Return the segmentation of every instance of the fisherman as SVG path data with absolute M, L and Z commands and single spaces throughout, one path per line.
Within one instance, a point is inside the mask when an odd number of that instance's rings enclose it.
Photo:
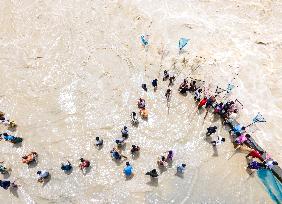
M 263 152 L 260 152 L 254 149 L 253 149 L 248 153 L 250 154 L 246 155 L 246 158 L 252 157 L 253 158 L 257 158 L 261 160 L 262 162 L 264 159 L 262 157 Z
M 222 138 L 220 135 L 219 137 L 218 135 L 217 140 L 211 142 L 211 143 L 214 147 L 221 144 L 225 142 L 225 138 Z
M 121 159 L 123 156 L 126 160 L 127 158 L 127 157 L 123 155 L 115 148 L 114 148 L 110 151 L 112 158 L 113 158 L 117 160 L 121 160 Z
M 0 166 L 0 173 L 3 174 L 7 174 L 8 172 L 8 170 L 5 166 L 1 165 Z
M 214 96 L 210 96 L 207 100 L 205 108 L 206 106 L 207 110 L 209 108 L 213 105 L 214 102 L 215 104 L 216 100 Z
M 238 133 L 244 133 L 246 128 L 245 127 L 240 125 L 239 123 L 238 125 L 234 126 L 231 131 L 232 132 L 233 131 L 235 135 L 238 131 Z
M 196 101 L 200 101 L 201 97 L 202 89 L 198 88 L 200 89 L 197 89 L 194 93 L 194 98 Z
M 244 135 L 246 134 L 242 134 L 238 132 L 237 131 L 236 136 L 235 143 L 239 145 L 243 145 L 244 142 L 248 140 L 249 137 L 250 139 L 250 135 L 248 134 Z
M 145 174 L 146 175 L 148 175 L 152 178 L 157 178 L 159 176 L 157 171 L 158 170 L 154 169 L 150 171 Z
M 216 132 L 217 128 L 217 126 L 211 126 L 207 128 L 207 131 L 206 136 L 210 136 L 212 134 Z
M 115 141 L 118 147 L 121 147 L 126 144 L 125 143 L 126 138 L 124 137 L 120 138 L 117 138 Z
M 170 72 L 169 77 L 169 86 L 172 86 L 173 85 L 175 80 L 175 76 L 173 72 Z
M 173 155 L 174 157 L 173 152 L 174 151 L 170 150 L 164 153 L 168 153 L 166 159 L 167 162 L 171 162 L 173 159 Z
M 186 94 L 186 91 L 187 93 L 189 86 L 188 88 L 188 83 L 186 79 L 184 79 L 183 84 L 182 82 L 178 90 L 181 94 Z
M 140 114 L 143 119 L 149 118 L 148 117 L 148 110 L 144 108 L 141 108 L 140 110 Z
M 156 79 L 155 78 L 152 82 L 152 86 L 154 87 L 154 91 L 158 90 L 157 89 L 157 84 L 158 80 Z
M 264 168 L 264 164 L 256 161 L 253 161 L 249 162 L 247 167 L 246 168 L 258 170 Z
M 21 143 L 23 139 L 19 137 L 17 137 L 10 135 L 7 133 L 3 133 L 3 137 L 5 141 L 10 141 L 10 142 L 15 144 L 20 143 Z
M 227 115 L 228 116 L 224 118 L 224 120 L 223 124 L 230 124 L 231 123 L 238 118 L 238 109 L 235 109 L 234 111 Z
M 220 114 L 221 110 L 222 112 L 223 107 L 223 103 L 222 102 L 218 104 L 217 104 L 214 109 L 214 113 L 216 113 Z
M 264 163 L 265 167 L 271 170 L 274 166 L 274 165 L 278 165 L 278 162 L 273 160 L 267 160 L 269 161 L 264 161 Z
M 17 126 L 18 125 L 14 122 L 16 121 L 10 121 L 8 125 L 9 128 L 16 128 Z
M 61 163 L 61 170 L 64 170 L 62 171 L 67 172 L 71 171 L 72 167 L 71 163 L 68 161 L 67 160 L 67 164 Z
M 138 102 L 138 108 L 145 108 L 145 100 L 141 98 L 140 98 Z
M 44 180 L 48 178 L 50 174 L 49 173 L 48 171 L 44 170 L 40 171 L 37 171 L 38 179 L 37 181 L 41 183 L 45 181 Z
M 166 70 L 164 70 L 164 72 L 163 81 L 167 80 L 169 77 L 168 71 Z
M 198 105 L 198 109 L 202 108 L 206 103 L 207 101 L 207 97 L 204 97 L 200 102 Z
M 0 187 L 1 187 L 6 190 L 10 187 L 11 183 L 9 180 L 0 180 Z
M 139 123 L 138 120 L 138 118 L 136 112 L 132 112 L 131 115 L 131 121 L 133 125 L 135 125 Z
M 147 91 L 147 87 L 146 84 L 142 84 L 141 88 L 142 87 L 145 91 Z
M 182 163 L 182 164 L 177 165 L 177 173 L 179 174 L 183 174 L 186 168 L 186 164 Z
M 0 111 L 0 122 L 4 125 L 9 125 L 10 121 L 9 119 L 5 114 L 5 113 Z
M 157 164 L 159 167 L 166 167 L 167 165 L 166 159 L 165 156 L 162 156 L 158 159 Z
M 84 171 L 85 169 L 86 171 L 86 168 L 90 167 L 90 161 L 88 160 L 83 159 L 85 158 L 80 158 L 80 162 L 79 166 L 80 170 Z
M 104 146 L 103 145 L 103 139 L 101 139 L 98 137 L 96 137 L 96 141 L 95 145 L 98 147 Z
M 28 164 L 28 165 L 33 162 L 36 161 L 36 160 L 38 156 L 37 152 L 32 152 L 22 157 L 22 163 Z
M 196 91 L 197 87 L 196 89 L 196 81 L 191 81 L 190 84 L 189 91 L 192 92 Z
M 133 171 L 132 173 L 133 169 L 129 162 L 126 162 L 126 165 L 123 171 L 126 177 L 129 177 L 133 175 Z
M 140 151 L 140 147 L 136 145 L 132 145 L 131 152 L 133 154 L 138 153 Z
M 166 94 L 165 92 L 165 96 L 167 100 L 168 101 L 169 101 L 172 91 L 171 93 L 171 89 L 167 89 Z
M 127 138 L 128 136 L 128 129 L 125 125 L 121 131 L 122 135 L 122 137 L 123 137 Z

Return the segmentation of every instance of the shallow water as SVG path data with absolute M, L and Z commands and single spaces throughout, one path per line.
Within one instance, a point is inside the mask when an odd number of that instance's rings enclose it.
M 271 203 L 272 201 L 256 176 L 249 176 L 245 170 L 245 153 L 235 153 L 227 132 L 211 114 L 204 120 L 204 113 L 200 114 L 196 113 L 193 98 L 189 93 L 186 97 L 178 95 L 177 87 L 184 77 L 191 76 L 205 80 L 208 92 L 214 92 L 217 85 L 225 89 L 230 80 L 237 86 L 232 93 L 231 100 L 236 98 L 244 104 L 239 121 L 247 125 L 259 110 L 268 121 L 249 128 L 259 144 L 281 163 L 281 131 L 279 127 L 281 119 L 281 72 L 281 3 L 277 1 L 188 1 L 53 1 L 11 1 L 5 0 L 0 2 L 0 48 L 1 110 L 9 114 L 19 125 L 16 135 L 22 136 L 24 140 L 22 147 L 14 147 L 6 142 L 1 142 L 1 159 L 5 160 L 5 164 L 12 167 L 11 179 L 17 178 L 21 186 L 18 192 L 18 197 L 1 190 L 0 200 L 5 203 L 208 203 Z M 135 174 L 134 178 L 127 180 L 123 177 L 122 170 L 126 163 L 118 164 L 111 160 L 109 152 L 114 145 L 114 139 L 120 137 L 120 130 L 126 124 L 129 128 L 130 134 L 124 154 L 130 157 L 129 150 L 132 143 L 141 146 L 141 155 L 136 161 L 130 158 Z M 156 158 L 163 152 L 171 149 L 175 150 L 175 160 L 172 167 L 162 173 L 157 184 L 151 182 L 143 173 L 156 167 Z M 148 121 L 141 121 L 137 128 L 130 125 L 130 112 L 137 111 L 136 102 L 139 97 L 145 97 L 150 112 Z M 65 175 L 59 168 L 62 161 L 70 160 L 76 166 L 81 156 L 91 161 L 91 170 L 84 176 L 76 167 L 71 175 Z M 204 134 L 207 127 L 213 123 L 220 127 L 218 133 L 228 140 L 218 148 L 218 156 L 206 140 Z M 168 83 L 161 81 L 161 75 L 164 69 L 173 70 L 177 77 L 175 84 L 169 110 L 164 96 Z M 20 162 L 20 157 L 30 151 L 36 151 L 40 154 L 38 166 L 28 168 Z M 47 169 L 51 174 L 51 180 L 43 187 L 36 183 L 36 170 Z M 191 39 L 190 43 L 183 53 L 178 53 L 177 42 L 180 37 L 187 37 Z M 188 167 L 183 178 L 175 176 L 175 165 L 181 162 L 186 162 Z M 147 50 L 142 47 L 139 38 L 141 34 L 148 34 L 150 44 Z M 105 142 L 103 149 L 98 150 L 94 147 L 96 135 L 102 137 Z M 159 88 L 155 93 L 150 85 L 153 78 L 159 78 Z M 141 83 L 147 83 L 150 90 L 146 93 L 141 89 Z M 186 64 L 182 63 L 183 58 L 188 60 Z M 266 45 L 256 44 L 263 41 Z

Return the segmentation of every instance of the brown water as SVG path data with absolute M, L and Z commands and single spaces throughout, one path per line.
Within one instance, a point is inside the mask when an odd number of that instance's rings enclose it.
M 214 92 L 217 85 L 225 89 L 230 80 L 237 86 L 232 93 L 231 100 L 236 98 L 244 104 L 239 121 L 246 125 L 260 111 L 268 121 L 249 128 L 259 144 L 281 163 L 281 131 L 279 127 L 281 119 L 281 66 L 281 3 L 277 1 L 140 1 L 27 1 L 14 1 L 2 0 L 0 4 L 0 30 L 1 110 L 9 114 L 20 125 L 15 134 L 24 138 L 23 147 L 14 147 L 7 142 L 1 141 L 1 159 L 5 160 L 5 164 L 13 169 L 10 179 L 17 178 L 21 186 L 18 192 L 18 197 L 4 190 L 0 191 L 0 200 L 4 203 L 264 203 L 272 202 L 255 174 L 249 176 L 243 167 L 246 166 L 245 153 L 235 153 L 227 132 L 210 113 L 204 121 L 204 114 L 196 114 L 192 95 L 180 96 L 177 92 L 178 84 L 189 75 L 206 81 L 205 85 L 210 93 Z M 135 175 L 131 180 L 126 180 L 121 172 L 125 164 L 117 164 L 111 160 L 109 152 L 114 145 L 114 139 L 120 137 L 120 130 L 124 125 L 128 125 L 130 134 L 124 154 L 129 157 L 134 169 Z M 153 183 L 144 175 L 146 171 L 156 168 L 156 159 L 163 152 L 170 149 L 175 150 L 175 160 L 172 167 L 162 173 L 157 184 Z M 138 128 L 130 126 L 130 112 L 137 111 L 136 102 L 139 97 L 145 97 L 150 115 L 148 121 L 140 121 Z M 84 175 L 76 167 L 71 175 L 65 175 L 60 169 L 60 162 L 70 160 L 77 167 L 80 156 L 89 159 L 92 167 L 88 174 Z M 219 147 L 217 155 L 205 138 L 206 127 L 215 124 L 219 126 L 218 134 L 225 137 L 227 141 Z M 173 92 L 169 110 L 164 96 L 168 83 L 160 80 L 164 69 L 173 70 L 177 78 Z M 38 166 L 28 168 L 20 162 L 21 156 L 31 151 L 36 151 L 40 154 Z M 36 170 L 47 169 L 51 174 L 51 180 L 43 187 L 36 182 Z M 175 166 L 182 162 L 188 163 L 187 169 L 183 178 L 175 176 Z M 130 158 L 130 147 L 133 143 L 141 146 L 141 156 L 135 160 Z M 181 36 L 191 39 L 184 53 L 178 53 L 178 40 Z M 150 44 L 146 50 L 141 46 L 140 39 L 141 34 L 148 34 Z M 103 149 L 98 150 L 94 147 L 96 135 L 102 137 L 105 142 Z M 155 93 L 150 85 L 153 78 L 159 78 L 159 88 Z M 142 83 L 148 83 L 149 89 L 147 93 L 140 88 Z M 184 58 L 188 60 L 186 64 L 182 62 Z M 267 45 L 257 44 L 261 41 Z

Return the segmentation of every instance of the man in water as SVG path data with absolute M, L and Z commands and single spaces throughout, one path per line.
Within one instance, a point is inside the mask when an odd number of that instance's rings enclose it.
M 22 157 L 22 163 L 31 164 L 29 163 L 36 162 L 36 160 L 38 156 L 37 152 L 32 152 Z
M 146 84 L 142 84 L 142 88 L 146 91 L 147 91 L 147 87 Z
M 126 138 L 124 137 L 120 138 L 117 138 L 115 141 L 118 147 L 121 147 L 126 144 L 125 143 Z
M 152 82 L 152 86 L 154 87 L 154 91 L 158 90 L 157 89 L 157 84 L 158 80 L 156 79 L 155 78 Z
M 225 142 L 225 138 L 223 138 L 219 136 L 218 135 L 217 140 L 211 142 L 211 143 L 214 147 L 221 144 Z
M 69 172 L 72 168 L 72 166 L 70 162 L 68 161 L 67 160 L 67 164 L 62 163 L 61 166 L 61 170 L 63 170 L 65 172 Z
M 167 152 L 164 153 L 168 153 L 166 159 L 167 162 L 171 162 L 173 159 L 173 155 L 174 157 L 173 152 L 174 151 L 170 150 Z
M 131 115 L 131 121 L 133 125 L 134 125 L 138 124 L 138 120 L 136 112 L 132 112 Z
M 197 88 L 196 87 L 196 81 L 191 81 L 189 89 L 190 92 L 194 92 Z
M 165 156 L 161 156 L 157 162 L 157 165 L 161 168 L 168 166 L 167 165 L 167 164 Z
M 186 94 L 186 93 L 188 90 L 188 83 L 186 79 L 184 79 L 183 84 L 182 82 L 178 90 L 181 94 Z
M 217 128 L 216 126 L 211 126 L 207 128 L 207 131 L 206 136 L 210 136 L 212 134 L 216 132 Z
M 274 165 L 278 165 L 278 162 L 273 160 L 267 160 L 269 161 L 264 161 L 264 163 L 265 167 L 271 170 L 274 166 Z
M 169 101 L 171 96 L 171 89 L 167 89 L 166 94 L 165 92 L 165 96 L 167 100 L 168 101 Z
M 140 147 L 136 145 L 132 145 L 131 152 L 133 154 L 138 153 L 140 151 Z
M 194 98 L 196 101 L 200 101 L 201 97 L 202 89 L 197 89 L 194 93 Z
M 207 97 L 204 97 L 200 102 L 198 105 L 198 109 L 200 109 L 205 105 L 207 101 Z
M 121 131 L 122 135 L 122 137 L 123 137 L 127 138 L 128 136 L 128 129 L 125 125 Z
M 186 168 L 186 164 L 182 163 L 182 164 L 177 165 L 177 173 L 179 174 L 183 174 Z
M 164 72 L 163 81 L 167 80 L 169 77 L 168 71 L 166 70 L 164 70 Z
M 262 157 L 263 152 L 260 152 L 254 149 L 253 149 L 248 153 L 250 154 L 246 155 L 246 158 L 252 157 L 253 158 L 257 158 L 261 160 L 262 162 L 264 159 Z
M 133 171 L 132 173 L 133 169 L 129 162 L 126 162 L 126 165 L 123 171 L 126 177 L 129 177 L 133 175 Z
M 96 137 L 96 144 L 94 144 L 98 147 L 101 147 L 103 144 L 103 140 L 98 137 Z
M 85 158 L 81 158 L 80 161 L 79 167 L 82 171 L 86 170 L 86 168 L 90 167 L 90 161 L 88 160 L 83 159 Z
M 247 168 L 257 170 L 262 169 L 260 168 L 264 168 L 264 164 L 256 161 L 253 161 L 247 164 L 249 165 L 245 168 Z
M 48 178 L 49 176 L 49 172 L 45 170 L 41 170 L 43 171 L 37 171 L 38 179 L 37 181 L 41 183 L 45 181 L 44 180 Z
M 154 169 L 150 171 L 145 174 L 145 175 L 149 175 L 151 178 L 157 178 L 159 176 L 157 171 L 155 170 L 157 169 Z
M 127 157 L 123 155 L 115 148 L 114 148 L 110 151 L 112 158 L 113 158 L 117 160 L 121 160 L 121 159 L 123 156 L 126 160 L 127 158 Z
M 138 108 L 145 108 L 145 100 L 141 98 L 140 98 L 138 102 Z
M 1 187 L 6 190 L 10 187 L 11 183 L 9 180 L 0 180 L 0 187 Z
M 169 77 L 169 86 L 170 86 L 174 85 L 175 77 L 173 72 L 170 72 Z

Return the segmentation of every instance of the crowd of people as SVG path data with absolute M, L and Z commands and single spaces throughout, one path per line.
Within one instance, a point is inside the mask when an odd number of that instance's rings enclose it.
M 213 113 L 221 116 L 224 125 L 232 124 L 238 117 L 239 110 L 234 101 L 229 101 L 223 102 L 217 99 L 217 95 L 205 92 L 203 86 L 198 85 L 194 79 L 189 82 L 186 77 L 180 85 L 178 89 L 179 94 L 185 95 L 190 92 L 193 96 L 198 110 L 206 110 L 205 118 L 209 111 L 213 108 Z M 237 147 L 235 148 L 240 148 L 245 146 L 249 148 L 249 152 L 246 158 L 253 158 L 248 163 L 247 168 L 257 170 L 263 168 L 272 169 L 274 165 L 279 165 L 275 160 L 264 159 L 263 155 L 266 152 L 259 152 L 258 150 L 250 148 L 249 141 L 250 136 L 246 131 L 246 127 L 238 125 L 232 127 L 230 134 L 235 138 L 233 142 Z M 115 139 L 115 145 L 110 152 L 112 159 L 118 162 L 126 161 L 123 171 L 125 177 L 130 178 L 134 176 L 134 170 L 127 156 L 123 155 L 121 150 L 125 145 L 126 141 L 129 137 L 129 130 L 127 126 L 124 126 L 121 130 L 121 137 Z M 22 138 L 13 136 L 12 132 L 17 126 L 15 122 L 10 120 L 3 112 L 0 112 L 0 122 L 7 127 L 7 131 L 0 134 L 0 138 L 15 144 L 23 142 Z M 173 150 L 169 150 L 162 153 L 157 159 L 156 164 L 160 171 L 167 168 L 172 167 L 175 152 Z M 206 137 L 211 137 L 216 134 L 216 139 L 211 140 L 211 145 L 215 148 L 225 142 L 226 139 L 217 134 L 217 126 L 213 125 L 207 128 Z M 163 74 L 163 81 L 169 80 L 168 88 L 165 93 L 165 97 L 169 103 L 172 96 L 172 87 L 176 79 L 175 75 L 165 70 Z M 140 117 L 145 120 L 150 116 L 147 108 L 145 99 L 140 98 L 137 102 Z M 37 162 L 38 156 L 38 152 L 30 152 L 22 157 L 22 163 L 25 164 L 30 165 Z M 46 170 L 37 171 L 37 181 L 43 183 L 47 181 L 50 177 L 50 173 Z M 87 173 L 87 171 L 91 165 L 90 161 L 81 157 L 78 166 L 83 173 Z M 14 182 L 5 179 L 0 181 L 0 187 L 7 190 L 10 187 L 15 189 L 19 186 Z M 136 144 L 132 144 L 130 152 L 133 156 L 137 158 L 142 148 Z M 68 161 L 66 163 L 62 163 L 60 169 L 66 173 L 70 173 L 73 168 L 72 164 Z M 183 174 L 186 168 L 186 163 L 183 162 L 176 165 L 176 174 L 184 175 Z M 153 179 L 157 179 L 160 174 L 156 168 L 152 169 L 144 174 L 149 176 Z M 0 174 L 8 174 L 12 170 L 4 165 L 4 161 L 0 161 Z M 138 114 L 134 111 L 131 114 L 131 122 L 134 127 L 139 124 Z M 98 149 L 103 148 L 104 140 L 99 137 L 95 137 L 95 144 Z M 158 79 L 151 80 L 154 91 L 157 91 L 158 85 Z M 146 92 L 148 88 L 146 84 L 142 84 L 142 87 Z

